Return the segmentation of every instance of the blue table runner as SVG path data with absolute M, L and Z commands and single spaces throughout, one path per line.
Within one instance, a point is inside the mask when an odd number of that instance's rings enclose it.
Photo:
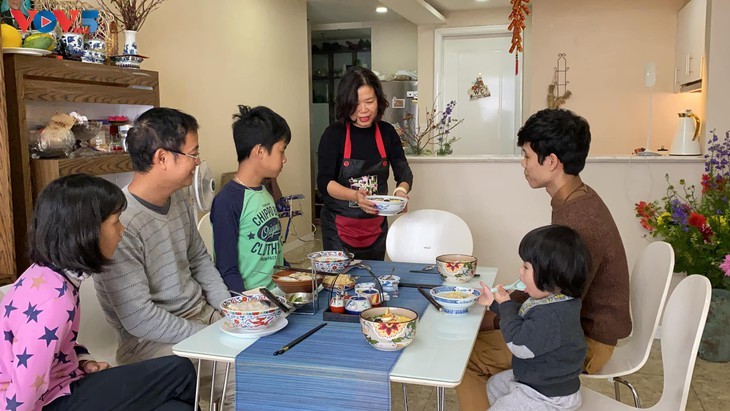
M 320 311 L 313 315 L 289 315 L 287 327 L 273 335 L 261 338 L 236 357 L 236 410 L 385 410 L 389 410 L 391 401 L 389 373 L 402 351 L 386 352 L 377 350 L 365 341 L 359 323 L 332 322 L 282 355 L 272 356 L 274 352 L 316 326 L 322 323 L 322 313 L 327 307 L 329 291 L 325 290 L 320 293 Z M 401 282 L 429 285 L 439 285 L 443 282 L 437 274 L 412 273 L 408 271 L 422 269 L 424 264 L 397 263 L 376 261 L 366 261 L 376 275 L 388 275 L 394 267 L 394 275 L 401 277 Z M 401 288 L 397 298 L 391 298 L 387 305 L 409 308 L 422 315 L 429 302 L 414 288 Z M 358 282 L 369 282 L 374 280 L 364 270 L 354 269 L 349 273 L 359 276 Z

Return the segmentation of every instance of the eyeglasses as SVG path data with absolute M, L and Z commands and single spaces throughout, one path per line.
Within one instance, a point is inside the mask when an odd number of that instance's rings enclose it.
M 170 149 L 166 149 L 166 151 L 173 153 L 182 155 L 192 159 L 197 162 L 199 159 L 200 161 L 200 153 L 194 155 L 175 150 Z

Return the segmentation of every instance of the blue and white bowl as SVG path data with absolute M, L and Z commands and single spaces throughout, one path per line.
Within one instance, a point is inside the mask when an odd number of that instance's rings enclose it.
M 456 286 L 451 286 L 447 285 L 445 286 L 436 287 L 430 290 L 430 294 L 437 302 L 443 306 L 443 313 L 450 315 L 462 315 L 467 314 L 468 308 L 474 304 L 481 294 L 479 290 L 471 288 Z
M 61 37 L 61 42 L 63 45 L 68 56 L 76 56 L 81 57 L 84 53 L 84 42 L 83 35 L 79 33 L 68 32 L 64 32 Z
M 381 285 L 384 292 L 397 292 L 400 280 L 400 276 L 390 275 L 385 276 L 379 276 L 378 279 Z
M 365 197 L 366 199 L 373 202 L 378 211 L 378 215 L 385 216 L 392 216 L 396 215 L 405 209 L 408 199 L 403 197 L 383 195 L 373 195 Z
M 310 259 L 312 266 L 316 271 L 321 272 L 337 274 L 344 272 L 352 261 L 355 256 L 351 253 L 346 253 L 343 251 L 320 251 L 308 254 L 308 258 Z
M 272 303 L 262 294 L 254 294 L 250 295 L 245 295 L 237 296 L 224 300 L 220 305 L 222 311 L 226 317 L 229 328 L 252 330 L 258 330 L 267 328 L 280 318 L 283 312 L 276 304 Z M 236 306 L 243 303 L 257 301 L 266 303 L 271 307 L 267 309 L 255 311 L 243 311 Z M 287 301 L 282 297 L 276 296 L 283 304 Z

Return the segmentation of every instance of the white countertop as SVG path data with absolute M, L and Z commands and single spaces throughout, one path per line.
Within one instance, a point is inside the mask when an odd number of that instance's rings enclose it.
M 435 163 L 439 164 L 444 163 L 517 163 L 522 160 L 522 156 L 514 155 L 460 155 L 438 156 L 433 155 L 429 156 L 407 156 L 408 163 Z M 611 156 L 597 156 L 593 157 L 589 156 L 585 162 L 590 163 L 634 163 L 638 162 L 651 164 L 656 163 L 704 163 L 704 158 L 702 155 L 698 156 L 664 156 L 642 157 L 630 155 L 613 155 Z

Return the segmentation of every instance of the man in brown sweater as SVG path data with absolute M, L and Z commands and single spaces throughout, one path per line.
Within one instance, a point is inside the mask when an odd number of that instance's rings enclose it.
M 591 373 L 598 372 L 610 358 L 618 340 L 629 335 L 632 329 L 629 304 L 629 272 L 625 252 L 618 229 L 607 207 L 596 192 L 582 182 L 578 174 L 584 167 L 591 140 L 589 125 L 586 120 L 567 110 L 557 109 L 545 109 L 531 116 L 518 133 L 518 145 L 522 147 L 524 156 L 522 163 L 526 180 L 531 188 L 544 188 L 551 197 L 552 224 L 566 225 L 576 230 L 587 244 L 591 257 L 591 264 L 582 298 L 581 322 L 587 346 L 584 372 Z M 511 368 L 511 356 L 499 330 L 494 329 L 497 319 L 487 313 L 476 342 L 462 383 L 456 388 L 461 410 L 485 410 L 489 405 L 486 396 L 486 381 L 496 373 Z M 525 300 L 525 293 L 513 292 L 512 299 Z

